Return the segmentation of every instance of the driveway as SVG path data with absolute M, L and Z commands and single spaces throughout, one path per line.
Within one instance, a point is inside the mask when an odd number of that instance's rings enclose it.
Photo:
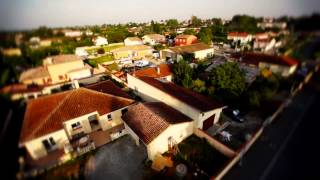
M 99 179 L 117 180 L 140 179 L 145 179 L 152 174 L 152 170 L 144 165 L 147 158 L 147 154 L 145 146 L 141 143 L 140 146 L 136 146 L 134 142 L 128 134 L 118 139 L 99 148 L 92 158 L 88 162 L 86 166 L 86 170 L 90 169 L 86 176 L 86 179 L 98 180 Z

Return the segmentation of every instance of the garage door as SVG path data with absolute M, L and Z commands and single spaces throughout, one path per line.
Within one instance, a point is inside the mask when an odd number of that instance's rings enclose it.
M 201 129 L 206 130 L 208 129 L 213 125 L 214 121 L 215 115 L 212 115 L 212 116 L 203 122 L 203 128 Z

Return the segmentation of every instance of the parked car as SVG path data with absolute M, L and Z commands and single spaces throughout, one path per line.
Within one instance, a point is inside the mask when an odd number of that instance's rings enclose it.
M 233 120 L 238 122 L 242 122 L 241 123 L 245 121 L 244 117 L 241 115 L 240 110 L 231 108 L 225 108 L 224 110 L 223 108 L 223 113 L 227 116 L 231 118 Z

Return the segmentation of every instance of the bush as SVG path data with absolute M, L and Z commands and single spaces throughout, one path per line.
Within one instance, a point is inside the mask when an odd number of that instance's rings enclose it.
M 99 48 L 97 51 L 98 54 L 105 54 L 105 50 L 103 48 Z

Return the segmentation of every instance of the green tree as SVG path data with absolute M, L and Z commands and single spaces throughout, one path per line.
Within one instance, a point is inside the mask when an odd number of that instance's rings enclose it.
M 196 92 L 200 93 L 204 93 L 206 90 L 205 82 L 201 80 L 199 78 L 195 80 L 192 82 L 192 89 Z
M 202 20 L 199 18 L 195 16 L 192 16 L 191 19 L 191 26 L 196 27 L 198 27 L 202 25 Z
M 230 23 L 228 25 L 228 30 L 231 31 L 238 31 L 251 33 L 255 33 L 263 31 L 261 29 L 257 27 L 257 19 L 254 17 L 246 15 L 234 15 Z
M 170 30 L 176 30 L 179 24 L 177 20 L 178 19 L 170 19 L 168 20 L 166 25 L 168 26 Z
M 210 73 L 210 81 L 212 86 L 214 86 L 216 92 L 220 95 L 222 95 L 222 98 L 225 98 L 225 100 L 231 100 L 236 98 L 240 96 L 245 89 L 246 85 L 245 80 L 245 74 L 239 67 L 237 63 L 229 62 L 225 63 L 212 69 Z
M 192 88 L 193 84 L 192 76 L 188 74 L 185 74 L 184 79 L 183 78 L 182 83 L 183 87 L 188 88 L 188 89 Z
M 197 33 L 192 29 L 186 29 L 184 32 L 184 34 L 192 35 L 196 35 Z
M 203 42 L 207 44 L 210 44 L 212 41 L 213 37 L 212 32 L 210 28 L 201 28 L 200 32 L 199 32 L 198 36 L 201 42 Z
M 212 28 L 211 29 L 213 37 L 213 41 L 218 42 L 226 42 L 227 40 L 227 33 L 226 28 L 222 25 L 214 25 L 210 27 Z
M 173 79 L 176 84 L 183 85 L 183 80 L 186 79 L 187 79 L 185 83 L 187 85 L 189 85 L 189 82 L 190 78 L 192 82 L 193 69 L 189 66 L 189 64 L 187 62 L 182 59 L 178 62 L 176 62 L 173 66 Z M 185 77 L 188 76 L 187 78 Z

